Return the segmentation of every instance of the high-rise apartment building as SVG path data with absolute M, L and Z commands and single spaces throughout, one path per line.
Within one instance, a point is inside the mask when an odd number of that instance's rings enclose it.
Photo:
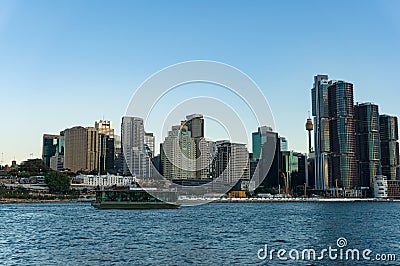
M 356 143 L 355 130 L 354 111 L 353 84 L 342 81 L 332 82 L 328 88 L 329 130 L 330 146 L 332 165 L 332 180 L 334 183 L 337 178 L 339 186 L 347 189 L 351 189 L 360 185 L 358 179 L 356 157 Z
M 215 174 L 214 178 L 220 178 L 226 183 L 236 183 L 239 179 L 246 180 L 250 180 L 250 171 L 249 154 L 247 148 L 245 144 L 236 143 L 232 143 L 228 140 L 216 141 L 216 149 L 215 164 L 214 168 L 215 170 Z
M 373 187 L 373 183 L 374 177 L 380 174 L 380 168 L 381 160 L 380 151 L 379 114 L 379 109 L 378 105 L 370 103 L 361 103 L 356 105 L 355 104 L 354 113 L 355 117 L 357 150 L 356 150 L 358 173 L 361 187 Z
M 196 179 L 196 147 L 195 140 L 192 138 L 191 133 L 188 129 L 187 125 L 183 122 L 181 126 L 177 125 L 172 127 L 164 141 L 162 145 L 161 155 L 163 174 L 165 178 L 172 179 Z
M 145 132 L 144 129 L 144 122 L 142 118 L 134 117 L 130 117 L 124 116 L 122 119 L 121 129 L 121 133 L 122 147 L 125 160 L 124 167 L 124 174 L 130 173 L 135 176 L 140 177 L 150 177 L 152 172 L 149 172 L 149 167 L 150 159 L 145 150 L 144 139 Z
M 65 139 L 64 160 L 64 167 L 74 172 L 81 171 L 89 171 L 98 170 L 98 150 L 99 146 L 98 139 L 98 134 L 97 130 L 93 127 L 88 127 L 86 128 L 78 126 L 64 130 Z
M 398 141 L 399 137 L 398 132 L 398 118 L 394 116 L 385 115 L 381 115 L 379 118 L 380 131 L 381 153 L 382 175 L 386 176 L 388 180 L 395 180 L 397 176 L 397 168 L 399 164 L 399 145 Z

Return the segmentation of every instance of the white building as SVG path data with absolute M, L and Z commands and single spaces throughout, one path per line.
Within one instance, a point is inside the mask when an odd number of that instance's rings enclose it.
M 135 178 L 131 176 L 122 176 L 112 175 L 106 174 L 108 175 L 100 175 L 102 176 L 94 175 L 79 175 L 75 178 L 82 181 L 81 185 L 96 186 L 127 186 L 135 184 Z
M 124 174 L 128 174 L 130 172 L 132 176 L 143 177 L 150 177 L 151 175 L 148 164 L 150 163 L 149 157 L 145 151 L 144 138 L 145 134 L 144 129 L 144 123 L 142 118 L 134 117 L 129 117 L 125 116 L 122 118 L 121 133 L 121 137 L 123 153 L 125 158 L 124 170 Z
M 374 197 L 377 198 L 387 198 L 388 196 L 388 182 L 386 176 L 380 175 L 376 176 L 375 176 L 373 180 L 374 180 Z

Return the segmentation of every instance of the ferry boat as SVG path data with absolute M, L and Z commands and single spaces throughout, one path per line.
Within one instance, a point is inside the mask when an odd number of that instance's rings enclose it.
M 99 209 L 173 209 L 181 207 L 177 202 L 177 192 L 169 190 L 162 190 L 154 188 L 147 188 L 145 189 L 137 187 L 123 187 L 121 188 L 115 187 L 113 188 L 100 190 L 96 191 L 96 201 L 92 203 L 92 206 Z

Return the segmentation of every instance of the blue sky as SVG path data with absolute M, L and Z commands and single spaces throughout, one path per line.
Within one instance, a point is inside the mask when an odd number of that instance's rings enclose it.
M 35 157 L 41 157 L 41 138 L 43 133 L 56 133 L 65 128 L 77 125 L 92 126 L 97 119 L 105 118 L 112 121 L 117 129 L 134 90 L 149 76 L 160 69 L 179 62 L 196 59 L 220 61 L 234 66 L 248 74 L 260 87 L 268 99 L 275 118 L 276 129 L 289 140 L 289 148 L 300 151 L 307 151 L 307 140 L 304 126 L 310 107 L 310 90 L 314 75 L 318 73 L 328 73 L 332 79 L 341 79 L 354 83 L 356 101 L 371 101 L 379 104 L 382 113 L 400 115 L 397 78 L 400 72 L 400 1 L 312 1 L 77 1 L 17 1 L 0 0 L 0 90 L 1 94 L 0 113 L 2 120 L 0 152 L 4 154 L 4 163 L 9 163 L 15 157 L 19 161 L 26 159 L 33 153 Z

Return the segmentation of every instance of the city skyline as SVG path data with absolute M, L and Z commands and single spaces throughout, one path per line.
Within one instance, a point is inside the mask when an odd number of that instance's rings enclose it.
M 156 8 L 144 2 L 123 2 L 118 6 L 108 3 L 93 11 L 89 2 L 75 3 L 45 1 L 38 3 L 23 1 L 4 1 L 2 7 L 0 25 L 0 44 L 2 59 L 0 66 L 0 88 L 3 93 L 9 94 L 10 100 L 3 102 L 0 107 L 7 130 L 3 132 L 0 142 L 0 160 L 9 165 L 14 158 L 19 162 L 32 157 L 41 157 L 41 140 L 43 132 L 56 134 L 63 129 L 79 125 L 89 125 L 102 117 L 115 123 L 123 116 L 130 97 L 138 86 L 149 76 L 160 69 L 172 64 L 193 59 L 209 59 L 228 63 L 246 72 L 258 84 L 268 99 L 275 117 L 276 130 L 289 141 L 291 150 L 307 152 L 307 133 L 304 129 L 304 122 L 311 110 L 309 91 L 312 86 L 311 76 L 326 73 L 334 77 L 354 84 L 355 102 L 373 102 L 380 106 L 380 113 L 400 116 L 396 96 L 396 87 L 390 83 L 399 71 L 399 55 L 397 51 L 400 41 L 399 19 L 396 13 L 400 3 L 393 1 L 370 1 L 364 5 L 342 1 L 321 5 L 313 1 L 305 3 L 290 2 L 289 9 L 285 3 L 256 2 L 252 5 L 224 2 L 216 3 L 206 2 L 189 5 L 182 3 L 157 3 Z M 347 19 L 337 21 L 334 14 L 339 12 Z M 154 16 L 146 17 L 140 14 L 149 14 L 150 10 Z

